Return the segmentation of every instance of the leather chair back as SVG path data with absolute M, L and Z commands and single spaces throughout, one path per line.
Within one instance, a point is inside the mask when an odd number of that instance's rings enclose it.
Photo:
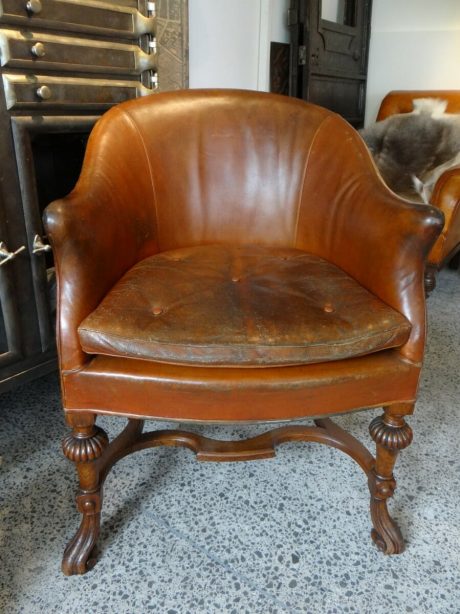
M 150 97 L 109 111 L 99 123 L 91 137 L 83 170 L 82 182 L 89 175 L 93 182 L 99 176 L 111 176 L 115 166 L 119 180 L 115 189 L 123 191 L 123 184 L 132 185 L 131 176 L 135 172 L 138 193 L 136 206 L 147 209 L 140 216 L 144 221 L 143 232 L 154 230 L 158 243 L 155 248 L 161 251 L 187 246 L 214 243 L 251 243 L 312 249 L 307 243 L 308 228 L 299 236 L 305 209 L 319 205 L 322 198 L 304 189 L 312 166 L 321 179 L 331 185 L 331 198 L 345 171 L 351 177 L 362 173 L 362 168 L 355 163 L 348 147 L 338 158 L 339 176 L 334 176 L 329 157 L 312 146 L 321 131 L 321 140 L 337 140 L 337 154 L 342 153 L 340 144 L 352 140 L 354 136 L 349 126 L 337 116 L 331 123 L 331 116 L 321 108 L 307 105 L 294 99 L 258 96 L 253 93 L 239 92 L 237 96 L 214 92 L 191 91 L 183 92 L 172 104 L 170 95 L 157 95 L 153 105 Z M 316 228 L 314 234 L 322 236 L 321 229 Z
M 419 98 L 436 98 L 448 101 L 446 112 L 451 113 L 460 113 L 460 90 L 406 90 L 404 91 L 392 91 L 387 94 L 383 100 L 377 116 L 377 121 L 383 120 L 392 115 L 403 113 L 408 113 L 413 111 L 413 100 Z

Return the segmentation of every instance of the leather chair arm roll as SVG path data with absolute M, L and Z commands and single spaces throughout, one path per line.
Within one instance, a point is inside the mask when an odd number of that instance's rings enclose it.
M 82 320 L 93 311 L 110 288 L 138 261 L 157 252 L 155 210 L 148 164 L 142 145 L 132 134 L 133 129 L 128 119 L 119 118 L 117 133 L 105 133 L 103 143 L 99 142 L 96 149 L 93 145 L 108 118 L 118 112 L 114 108 L 96 125 L 89 140 L 83 171 L 75 188 L 68 196 L 49 204 L 44 215 L 44 224 L 53 249 L 58 280 L 65 279 L 65 287 L 58 286 L 58 336 L 61 367 L 63 371 L 78 370 L 89 358 L 81 349 L 77 329 Z M 130 164 L 126 165 L 126 157 L 120 142 L 130 143 Z
M 428 262 L 439 269 L 449 258 L 460 243 L 460 165 L 445 171 L 438 180 L 433 191 L 431 200 L 432 204 L 436 207 L 444 214 L 445 220 L 445 225 L 440 237 L 430 252 L 428 258 Z
M 304 212 L 300 214 L 298 232 L 306 249 L 312 251 L 339 266 L 375 295 L 404 315 L 412 324 L 412 334 L 401 350 L 403 355 L 413 362 L 422 360 L 425 337 L 424 269 L 427 255 L 443 227 L 443 215 L 438 209 L 400 199 L 387 188 L 378 174 L 369 152 L 359 135 L 350 127 L 344 127 L 344 121 L 337 117 L 331 117 L 325 121 L 316 136 L 310 155 L 303 192 Z M 335 142 L 334 157 L 329 158 L 326 165 L 322 153 L 333 138 Z

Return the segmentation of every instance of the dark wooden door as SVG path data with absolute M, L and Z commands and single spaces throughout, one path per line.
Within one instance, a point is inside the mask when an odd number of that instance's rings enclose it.
M 362 127 L 364 119 L 371 9 L 372 0 L 291 0 L 289 15 L 289 23 L 291 34 L 291 54 L 290 95 L 321 105 L 340 114 L 356 127 Z

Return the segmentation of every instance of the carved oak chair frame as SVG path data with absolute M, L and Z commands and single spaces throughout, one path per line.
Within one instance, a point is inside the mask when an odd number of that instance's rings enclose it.
M 256 92 L 188 91 L 161 94 L 127 103 L 109 111 L 92 132 L 79 184 L 69 196 L 48 206 L 44 221 L 54 250 L 58 284 L 58 342 L 64 410 L 71 431 L 62 442 L 65 456 L 76 464 L 80 487 L 76 504 L 82 516 L 80 528 L 65 550 L 62 568 L 65 574 L 84 574 L 95 562 L 95 548 L 99 533 L 103 485 L 108 472 L 118 460 L 138 450 L 160 446 L 184 446 L 195 453 L 199 461 L 244 461 L 274 457 L 276 446 L 288 441 L 313 441 L 339 449 L 357 462 L 368 479 L 373 540 L 385 554 L 397 554 L 405 548 L 401 532 L 387 510 L 387 502 L 396 489 L 393 469 L 398 453 L 412 442 L 412 431 L 405 419 L 414 409 L 425 341 L 425 300 L 423 282 L 425 256 L 442 228 L 442 216 L 436 209 L 400 200 L 388 190 L 376 172 L 367 149 L 353 129 L 335 114 L 295 99 Z M 110 290 L 135 264 L 164 250 L 211 243 L 299 248 L 333 264 L 410 323 L 410 335 L 404 343 L 375 352 L 321 363 L 248 367 L 171 364 L 128 356 L 105 355 L 83 349 L 78 327 L 98 306 Z M 183 430 L 143 431 L 145 418 L 208 423 L 285 422 L 311 417 L 313 426 L 287 424 L 246 441 L 217 441 Z M 370 434 L 377 447 L 375 457 L 359 441 L 336 425 L 329 416 L 374 407 L 384 407 L 384 413 L 370 422 Z M 128 418 L 128 425 L 111 443 L 96 422 L 99 413 Z M 152 197 L 163 216 L 163 230 L 152 222 Z M 221 169 L 235 177 L 230 191 Z M 201 209 L 194 209 L 198 192 L 203 200 Z M 225 220 L 225 198 L 233 208 Z M 280 222 L 288 211 L 290 222 Z M 250 217 L 257 210 L 257 225 Z

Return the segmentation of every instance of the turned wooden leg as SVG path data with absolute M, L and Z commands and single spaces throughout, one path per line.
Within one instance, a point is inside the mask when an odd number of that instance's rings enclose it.
M 92 556 L 98 537 L 100 528 L 100 516 L 102 501 L 102 486 L 99 465 L 97 461 L 108 444 L 108 438 L 105 432 L 95 425 L 95 416 L 90 414 L 67 415 L 67 423 L 74 428 L 64 439 L 62 445 L 65 456 L 76 464 L 79 480 L 80 489 L 76 499 L 78 511 L 82 514 L 81 524 L 77 532 L 65 549 L 62 565 L 62 569 L 65 575 L 83 574 L 94 565 L 95 560 Z
M 426 295 L 429 296 L 436 286 L 436 281 L 437 267 L 428 264 L 425 269 L 424 282 Z
M 385 408 L 385 414 L 373 419 L 369 428 L 371 436 L 375 442 L 377 451 L 375 465 L 369 475 L 369 487 L 371 495 L 370 509 L 374 528 L 371 533 L 371 537 L 380 549 L 386 554 L 398 554 L 404 550 L 404 541 L 399 528 L 388 512 L 387 501 L 393 494 L 396 487 L 396 483 L 393 474 L 393 470 L 399 451 L 407 447 L 412 442 L 412 428 L 405 422 L 404 414 L 410 413 L 405 406 L 392 406 Z

